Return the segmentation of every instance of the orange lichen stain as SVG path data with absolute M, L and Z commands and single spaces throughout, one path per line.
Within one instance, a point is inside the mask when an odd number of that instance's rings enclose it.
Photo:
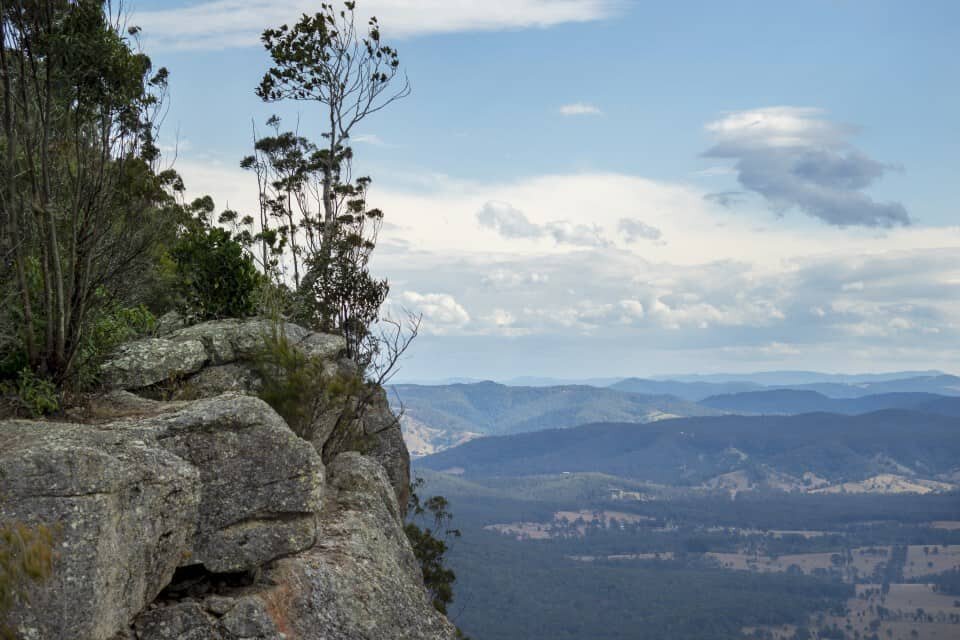
M 300 637 L 293 632 L 287 615 L 291 611 L 295 596 L 289 582 L 282 582 L 269 591 L 259 595 L 266 605 L 266 613 L 274 623 L 278 631 L 284 634 L 288 640 L 295 640 Z

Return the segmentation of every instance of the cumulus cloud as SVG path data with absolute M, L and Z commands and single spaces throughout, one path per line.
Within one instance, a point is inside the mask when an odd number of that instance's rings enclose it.
M 800 346 L 776 341 L 770 343 L 759 345 L 725 347 L 720 350 L 735 357 L 744 358 L 777 360 L 781 360 L 786 357 L 792 357 L 801 355 L 803 351 Z
M 601 247 L 611 244 L 603 236 L 602 228 L 597 225 L 576 224 L 566 220 L 554 221 L 541 225 L 531 222 L 524 213 L 507 203 L 490 201 L 486 203 L 476 215 L 477 220 L 482 226 L 495 230 L 503 237 L 528 239 L 551 238 L 558 244 L 585 247 Z
M 497 268 L 482 277 L 481 283 L 487 287 L 497 289 L 510 289 L 548 283 L 549 276 L 535 271 L 527 273 L 519 273 L 511 271 L 507 269 Z
M 862 192 L 894 167 L 871 158 L 851 146 L 850 139 L 855 132 L 854 128 L 827 120 L 819 109 L 791 107 L 775 107 L 731 113 L 707 125 L 707 130 L 714 138 L 714 144 L 704 155 L 708 157 L 734 160 L 739 183 L 744 189 L 761 195 L 774 210 L 783 212 L 794 207 L 831 225 L 842 226 L 890 227 L 910 224 L 910 218 L 904 206 L 896 202 L 878 202 Z M 716 194 L 717 201 L 725 205 L 724 194 Z
M 525 214 L 507 203 L 499 202 L 487 202 L 476 215 L 478 222 L 483 226 L 495 230 L 503 236 L 509 238 L 539 238 L 547 235 L 545 229 L 538 225 L 531 223 Z
M 660 229 L 635 218 L 621 218 L 618 224 L 619 230 L 629 244 L 642 239 L 656 241 L 661 239 L 662 233 Z
M 862 281 L 857 281 L 855 282 L 845 283 L 840 289 L 845 292 L 850 292 L 863 291 L 865 286 Z
M 414 311 L 423 315 L 424 328 L 429 332 L 442 334 L 451 330 L 462 329 L 470 323 L 471 317 L 464 307 L 452 296 L 448 294 L 431 293 L 423 294 L 413 291 L 406 291 L 400 296 L 404 304 Z
M 498 327 L 508 327 L 514 324 L 515 320 L 515 316 L 510 312 L 506 310 L 497 308 L 491 313 L 488 319 L 493 324 Z
M 395 224 L 384 226 L 374 259 L 373 272 L 390 278 L 394 304 L 425 312 L 424 330 L 405 373 L 421 368 L 420 375 L 489 375 L 476 362 L 509 368 L 512 374 L 535 372 L 608 375 L 616 365 L 627 375 L 719 367 L 746 370 L 772 366 L 842 369 L 955 367 L 960 358 L 960 227 L 904 227 L 879 235 L 867 230 L 838 231 L 834 227 L 777 225 L 760 233 L 753 217 L 705 202 L 702 191 L 622 174 L 568 174 L 494 183 L 425 181 L 414 188 L 378 187 L 372 204 L 385 210 Z M 556 218 L 617 232 L 621 218 L 635 219 L 639 210 L 644 223 L 661 230 L 670 243 L 646 242 L 599 247 L 559 245 L 543 229 Z M 237 167 L 185 161 L 178 166 L 194 194 L 210 193 L 239 210 L 256 210 L 256 185 Z M 484 229 L 511 228 L 519 240 L 479 229 L 477 214 L 492 202 Z M 750 198 L 744 207 L 758 207 L 761 198 Z
M 628 322 L 635 320 L 642 320 L 647 315 L 643 303 L 637 300 L 621 300 L 619 304 L 624 313 L 623 321 Z
M 595 116 L 602 115 L 602 111 L 598 106 L 586 103 L 578 102 L 561 106 L 559 109 L 560 114 L 564 116 Z
M 529 28 L 545 28 L 565 23 L 594 21 L 613 16 L 619 3 L 615 0 L 468 0 L 366 0 L 361 7 L 363 13 L 378 16 L 386 37 L 407 37 L 427 34 Z M 135 13 L 132 20 L 142 27 L 152 49 L 223 49 L 258 45 L 260 35 L 265 25 L 288 23 L 303 13 L 314 13 L 320 5 L 314 0 L 209 0 L 185 6 Z

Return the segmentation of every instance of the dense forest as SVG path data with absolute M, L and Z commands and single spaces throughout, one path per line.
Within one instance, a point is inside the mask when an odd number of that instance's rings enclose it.
M 611 498 L 619 491 L 651 490 L 639 481 L 598 474 L 465 478 L 420 469 L 427 489 L 446 494 L 462 537 L 452 543 L 451 562 L 458 575 L 458 602 L 450 611 L 461 626 L 475 637 L 507 640 L 593 637 L 614 639 L 641 638 L 716 639 L 743 638 L 742 628 L 813 625 L 811 621 L 843 619 L 854 589 L 848 559 L 863 563 L 855 580 L 880 585 L 904 580 L 905 549 L 960 549 L 960 530 L 931 528 L 930 521 L 960 521 L 960 498 L 956 495 L 815 495 L 772 493 L 741 494 L 735 499 L 717 494 L 696 496 L 681 492 L 648 493 L 650 499 L 642 501 Z M 744 554 L 759 558 L 822 558 L 822 567 L 811 571 L 785 566 L 774 572 L 732 571 L 719 565 L 717 557 Z M 936 584 L 941 593 L 953 593 L 956 571 L 915 579 Z M 556 520 L 557 513 L 576 513 L 578 520 Z M 604 513 L 612 514 L 607 522 L 596 519 Z

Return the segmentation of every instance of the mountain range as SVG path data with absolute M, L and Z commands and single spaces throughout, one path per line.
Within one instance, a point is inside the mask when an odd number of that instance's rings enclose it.
M 786 415 L 819 412 L 853 415 L 888 409 L 907 409 L 944 415 L 960 416 L 960 397 L 918 392 L 905 392 L 887 393 L 851 398 L 832 398 L 816 391 L 791 389 L 780 389 L 727 394 L 707 397 L 698 404 L 730 413 L 746 414 Z
M 506 476 L 595 472 L 676 486 L 712 486 L 723 489 L 728 482 L 763 484 L 767 488 L 824 490 L 866 481 L 880 482 L 891 475 L 939 490 L 948 489 L 960 478 L 960 419 L 916 411 L 888 410 L 853 416 L 819 413 L 790 416 L 735 416 L 683 418 L 648 424 L 624 423 L 599 423 L 570 428 L 479 439 L 419 460 L 418 466 L 439 471 L 454 470 L 465 477 Z M 723 477 L 738 473 L 742 477 Z
M 394 411 L 399 411 L 408 447 L 415 458 L 429 455 L 485 435 L 503 435 L 601 422 L 644 423 L 674 418 L 719 415 L 727 413 L 750 414 L 795 414 L 813 412 L 856 414 L 885 409 L 908 409 L 948 415 L 960 415 L 960 377 L 938 374 L 889 379 L 883 375 L 850 378 L 851 382 L 830 382 L 831 376 L 823 375 L 824 381 L 792 388 L 766 387 L 750 381 L 680 381 L 630 378 L 606 387 L 582 385 L 536 386 L 510 386 L 492 382 L 460 383 L 445 385 L 394 385 L 391 389 Z M 815 379 L 797 371 L 791 375 L 800 380 Z M 771 374 L 772 379 L 785 379 L 789 374 Z
M 668 394 L 696 402 L 711 396 L 757 391 L 784 390 L 811 391 L 833 398 L 854 398 L 887 393 L 927 393 L 960 396 L 960 377 L 937 372 L 923 375 L 908 375 L 904 377 L 889 377 L 885 375 L 844 377 L 823 375 L 818 379 L 812 375 L 802 375 L 798 372 L 793 374 L 770 374 L 763 376 L 756 374 L 750 379 L 725 379 L 725 377 L 700 379 L 672 380 L 628 378 L 612 384 L 609 388 L 627 392 Z M 782 381 L 791 379 L 798 381 L 790 384 L 762 384 L 757 380 Z
M 626 393 L 613 389 L 576 385 L 549 387 L 512 387 L 491 382 L 437 386 L 396 385 L 391 388 L 395 409 L 402 413 L 401 421 L 407 433 L 408 445 L 415 455 L 436 451 L 449 443 L 484 435 L 519 433 L 552 428 L 564 428 L 592 422 L 607 421 L 643 423 L 683 416 L 721 415 L 721 411 L 667 395 L 653 395 Z

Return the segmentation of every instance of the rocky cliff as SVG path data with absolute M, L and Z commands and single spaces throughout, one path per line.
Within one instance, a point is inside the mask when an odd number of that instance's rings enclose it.
M 0 423 L 0 521 L 48 525 L 54 532 L 57 548 L 53 574 L 12 611 L 11 626 L 25 639 L 113 640 L 290 639 L 446 639 L 455 637 L 455 628 L 431 607 L 403 529 L 403 511 L 409 491 L 409 457 L 382 390 L 376 390 L 363 417 L 348 426 L 363 435 L 361 451 L 351 451 L 343 437 L 333 442 L 335 416 L 321 415 L 310 440 L 299 438 L 273 409 L 254 395 L 261 382 L 252 363 L 272 326 L 262 321 L 219 321 L 176 330 L 166 335 L 125 345 L 103 369 L 110 391 L 91 400 L 86 408 L 62 422 L 12 421 Z M 341 339 L 285 324 L 282 331 L 299 352 L 320 359 L 332 370 L 347 368 Z

